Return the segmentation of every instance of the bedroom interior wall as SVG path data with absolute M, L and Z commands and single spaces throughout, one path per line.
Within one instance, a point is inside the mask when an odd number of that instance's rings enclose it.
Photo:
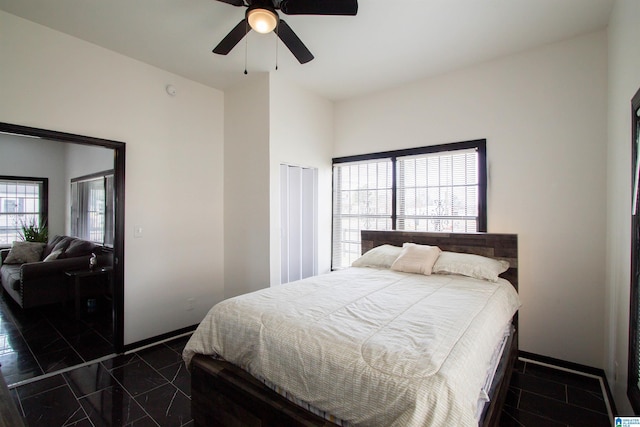
M 468 140 L 486 137 L 489 169 L 488 204 L 488 231 L 519 234 L 519 277 L 522 306 L 519 318 L 520 349 L 599 368 L 603 368 L 605 249 L 605 169 L 602 162 L 606 155 L 607 42 L 605 30 L 487 62 L 401 87 L 356 99 L 337 102 L 335 110 L 335 156 L 342 156 Z
M 269 79 L 268 73 L 250 73 L 242 84 L 225 91 L 224 98 L 224 260 L 225 290 L 224 294 L 226 298 L 257 290 L 268 286 L 270 262 L 269 245 L 270 216 L 269 207 Z
M 43 141 L 36 139 L 14 135 L 0 134 L 0 175 L 15 176 L 24 176 L 44 178 L 48 178 L 49 204 L 48 208 L 49 224 L 49 232 L 51 236 L 65 233 L 65 216 L 66 212 L 65 197 L 66 192 L 65 179 L 65 153 L 64 144 L 54 141 Z
M 270 75 L 270 145 L 270 213 L 271 219 L 270 229 L 271 277 L 270 281 L 271 285 L 280 283 L 280 251 L 281 247 L 280 218 L 280 163 L 303 167 L 311 167 L 318 169 L 318 228 L 317 232 L 318 238 L 318 274 L 330 272 L 331 262 L 331 234 L 332 166 L 331 162 L 333 146 L 333 103 L 286 80 L 273 71 Z
M 607 268 L 606 284 L 607 288 L 606 301 L 606 338 L 604 344 L 606 360 L 605 369 L 620 415 L 632 415 L 633 411 L 626 396 L 630 290 L 631 206 L 631 99 L 640 87 L 640 51 L 637 44 L 640 39 L 640 2 L 633 0 L 617 0 L 614 5 L 608 28 L 608 134 L 607 157 L 607 238 L 606 252 Z
M 222 92 L 4 12 L 0 12 L 2 39 L 0 44 L 1 94 L 0 121 L 126 142 L 125 284 L 124 343 L 129 344 L 198 323 L 213 304 L 223 298 L 223 140 L 224 96 Z M 170 97 L 164 89 L 169 83 L 178 89 L 175 97 Z M 143 227 L 143 237 L 133 238 L 134 226 Z M 189 311 L 189 298 L 195 303 Z

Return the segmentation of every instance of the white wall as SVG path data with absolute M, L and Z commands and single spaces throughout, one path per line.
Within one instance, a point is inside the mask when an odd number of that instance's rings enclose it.
M 269 243 L 269 106 L 269 76 L 265 73 L 250 73 L 243 84 L 225 91 L 224 146 L 224 206 L 225 228 L 224 238 L 225 246 L 224 272 L 225 276 L 225 297 L 232 297 L 240 294 L 257 290 L 268 286 L 270 262 Z
M 640 2 L 633 0 L 617 0 L 611 15 L 608 30 L 608 61 L 609 66 L 608 87 L 608 125 L 607 164 L 607 269 L 606 284 L 607 288 L 606 301 L 606 338 L 604 342 L 606 361 L 605 367 L 608 379 L 614 395 L 619 413 L 630 415 L 632 411 L 626 396 L 630 283 L 631 213 L 631 107 L 630 100 L 640 87 L 640 51 L 637 44 L 640 39 Z
M 48 213 L 48 229 L 50 237 L 57 235 L 65 234 L 65 215 L 67 210 L 65 202 L 66 186 L 65 182 L 65 143 L 5 134 L 0 134 L 0 175 L 48 178 L 48 192 L 49 196 Z
M 605 145 L 606 135 L 607 41 L 605 32 L 598 32 L 428 79 L 396 89 L 337 103 L 335 110 L 335 156 L 342 156 L 468 140 L 486 138 L 489 168 L 488 207 L 488 231 L 519 234 L 519 278 L 522 306 L 520 314 L 520 349 L 591 366 L 603 367 L 605 250 Z
M 66 161 L 66 173 L 69 181 L 72 179 L 96 173 L 114 169 L 114 150 L 109 148 L 68 143 L 64 144 Z
M 332 120 L 333 107 L 331 102 L 287 82 L 275 73 L 251 73 L 243 84 L 225 91 L 225 193 L 224 200 L 225 222 L 225 297 L 231 297 L 280 283 L 280 163 L 317 168 L 319 177 L 319 272 L 330 270 L 331 182 Z
M 280 164 L 287 164 L 296 166 L 316 168 L 318 172 L 318 273 L 329 272 L 331 265 L 331 218 L 332 184 L 333 116 L 333 104 L 329 101 L 294 85 L 279 76 L 276 71 L 270 74 L 270 183 L 270 222 L 271 284 L 280 284 L 280 251 L 281 247 L 280 218 Z
M 223 298 L 223 93 L 213 89 L 6 13 L 0 12 L 2 39 L 0 46 L 0 99 L 0 121 L 126 142 L 125 291 L 125 345 L 198 323 L 213 304 Z M 169 96 L 164 89 L 167 84 L 172 84 L 178 89 L 175 97 Z M 143 238 L 133 238 L 134 224 L 143 227 Z M 188 311 L 187 297 L 195 299 L 195 310 Z

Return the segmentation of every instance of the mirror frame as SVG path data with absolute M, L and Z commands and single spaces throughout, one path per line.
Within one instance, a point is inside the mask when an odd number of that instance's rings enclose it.
M 114 178 L 115 200 L 114 243 L 113 276 L 113 298 L 114 302 L 112 315 L 113 319 L 114 347 L 114 352 L 119 354 L 124 351 L 124 247 L 125 199 L 125 154 L 126 144 L 122 142 L 62 132 L 0 122 L 0 132 L 70 143 L 104 147 L 114 150 Z

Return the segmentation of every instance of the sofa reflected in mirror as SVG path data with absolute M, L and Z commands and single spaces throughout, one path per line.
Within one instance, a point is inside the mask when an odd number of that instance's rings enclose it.
M 102 246 L 89 241 L 69 236 L 56 236 L 47 243 L 23 242 L 15 242 L 10 249 L 0 249 L 0 278 L 3 291 L 7 294 L 23 309 L 27 309 L 55 303 L 65 303 L 74 297 L 70 281 L 69 272 L 89 270 L 91 257 L 94 253 L 97 258 L 97 267 L 108 268 L 112 266 L 113 254 L 111 250 Z

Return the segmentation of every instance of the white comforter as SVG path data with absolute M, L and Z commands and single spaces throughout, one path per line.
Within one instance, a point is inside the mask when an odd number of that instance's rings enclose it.
M 187 365 L 194 354 L 217 355 L 259 377 L 266 379 L 312 405 L 354 425 L 371 426 L 477 426 L 476 409 L 479 394 L 492 353 L 509 321 L 519 306 L 518 295 L 509 283 L 501 279 L 496 283 L 450 275 L 425 276 L 378 269 L 352 268 L 266 289 L 226 300 L 213 307 L 199 326 L 185 348 L 183 355 Z

